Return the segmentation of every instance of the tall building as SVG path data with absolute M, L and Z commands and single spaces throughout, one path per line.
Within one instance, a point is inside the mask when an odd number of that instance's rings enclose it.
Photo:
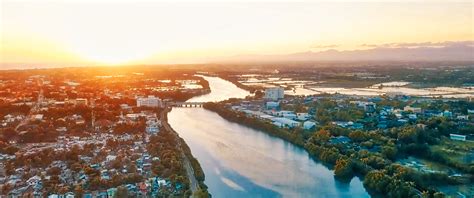
M 137 98 L 137 107 L 162 107 L 162 102 L 160 98 L 153 96 L 150 96 L 146 97 L 141 97 Z
M 265 91 L 264 99 L 273 100 L 283 99 L 284 97 L 284 89 L 280 87 L 273 87 L 271 88 L 267 88 Z

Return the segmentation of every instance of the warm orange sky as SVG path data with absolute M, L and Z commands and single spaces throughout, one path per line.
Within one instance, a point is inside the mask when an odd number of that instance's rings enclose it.
M 263 0 L 238 2 L 233 1 L 215 2 L 188 1 L 184 0 L 173 1 L 95 0 L 64 0 L 50 1 L 28 0 L 1 0 L 1 49 L 0 53 L 1 63 L 19 63 L 39 65 L 52 65 L 56 64 L 73 65 L 88 63 L 100 64 L 155 63 L 185 63 L 205 61 L 209 57 L 222 57 L 243 54 L 281 54 L 306 51 L 318 51 L 330 48 L 342 50 L 361 49 L 363 44 L 406 43 L 474 40 L 473 1 L 416 1 L 410 0 L 388 1 L 347 1 L 332 3 L 321 1 L 305 1 L 296 3 Z

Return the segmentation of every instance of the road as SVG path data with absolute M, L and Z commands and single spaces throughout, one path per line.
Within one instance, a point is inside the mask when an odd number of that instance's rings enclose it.
M 182 157 L 183 159 L 184 167 L 186 171 L 187 177 L 189 178 L 190 184 L 190 188 L 193 194 L 200 189 L 199 184 L 194 174 L 194 170 L 188 157 L 185 155 L 181 145 L 181 140 L 179 137 L 177 132 L 173 130 L 167 121 L 167 113 L 172 109 L 169 107 L 165 107 L 165 109 L 160 115 L 160 120 L 162 121 L 162 125 L 165 129 L 166 130 L 170 131 L 175 136 L 178 148 L 181 152 Z

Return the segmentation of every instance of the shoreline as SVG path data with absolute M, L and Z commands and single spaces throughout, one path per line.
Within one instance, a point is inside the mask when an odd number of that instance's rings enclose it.
M 177 145 L 181 151 L 182 158 L 184 163 L 184 167 L 186 171 L 188 178 L 190 182 L 190 189 L 192 193 L 190 197 L 201 197 L 201 194 L 208 196 L 206 197 L 211 197 L 207 190 L 207 186 L 204 184 L 205 178 L 204 172 L 201 167 L 198 160 L 193 156 L 189 147 L 186 143 L 173 128 L 169 125 L 167 115 L 173 108 L 166 106 L 164 110 L 161 114 L 161 119 L 163 122 L 163 127 L 174 135 L 179 145 Z
M 353 159 L 349 158 L 343 153 L 338 154 L 337 161 L 329 161 L 325 158 L 323 159 L 322 155 L 326 156 L 330 154 L 326 154 L 335 147 L 326 147 L 323 145 L 317 145 L 310 142 L 306 142 L 305 140 L 298 136 L 297 132 L 292 132 L 285 129 L 278 128 L 270 123 L 263 122 L 254 118 L 248 117 L 244 114 L 240 114 L 224 107 L 221 103 L 208 102 L 203 105 L 204 108 L 217 114 L 224 119 L 230 122 L 236 123 L 256 130 L 264 133 L 273 137 L 275 137 L 301 148 L 307 152 L 309 157 L 321 164 L 333 172 L 335 178 L 342 182 L 351 180 L 355 177 L 358 177 L 364 184 L 364 188 L 371 197 L 383 197 L 383 195 L 369 184 L 366 184 L 366 178 L 372 178 L 374 174 L 373 172 L 379 173 L 381 169 L 374 168 L 365 164 L 359 159 Z M 352 173 L 346 175 L 336 174 L 339 159 L 347 160 L 351 165 Z M 442 192 L 430 186 L 418 185 L 412 187 L 413 189 L 418 196 L 423 192 L 429 192 L 435 194 Z M 413 172 L 416 176 L 429 178 L 436 177 L 436 175 L 428 175 L 423 173 Z M 459 183 L 455 185 L 463 185 L 463 183 Z
M 266 134 L 280 139 L 289 143 L 306 151 L 309 157 L 316 162 L 320 163 L 328 169 L 334 172 L 335 170 L 335 163 L 323 161 L 317 154 L 311 151 L 302 140 L 294 136 L 294 133 L 289 133 L 283 129 L 277 128 L 270 124 L 260 122 L 253 122 L 254 124 L 245 122 L 253 119 L 247 117 L 244 115 L 239 115 L 226 109 L 217 103 L 209 102 L 203 105 L 204 109 L 217 113 L 221 117 L 226 120 L 230 122 L 236 123 L 259 131 Z M 369 170 L 364 171 L 360 172 L 355 172 L 349 177 L 338 177 L 334 175 L 335 178 L 342 182 L 351 180 L 355 177 L 358 177 L 363 183 L 366 174 L 370 171 L 370 167 Z M 364 184 L 364 188 L 371 197 L 375 196 L 376 197 L 380 195 L 368 188 Z M 326 147 L 321 149 L 327 149 Z

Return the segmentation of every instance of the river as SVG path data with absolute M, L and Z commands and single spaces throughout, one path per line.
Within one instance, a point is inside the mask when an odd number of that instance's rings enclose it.
M 215 197 L 306 197 L 369 197 L 363 186 L 362 181 L 355 176 L 350 182 L 346 183 L 335 180 L 333 172 L 318 162 L 310 158 L 305 150 L 295 146 L 278 138 L 272 137 L 262 132 L 225 120 L 215 113 L 201 108 L 175 108 L 167 115 L 170 124 L 186 142 L 192 150 L 192 154 L 198 159 L 205 173 L 206 178 L 205 183 L 209 188 L 209 192 Z M 241 89 L 229 82 L 216 77 L 203 77 L 209 82 L 211 93 L 188 100 L 193 102 L 219 101 L 231 98 L 242 98 L 250 94 L 246 91 Z

